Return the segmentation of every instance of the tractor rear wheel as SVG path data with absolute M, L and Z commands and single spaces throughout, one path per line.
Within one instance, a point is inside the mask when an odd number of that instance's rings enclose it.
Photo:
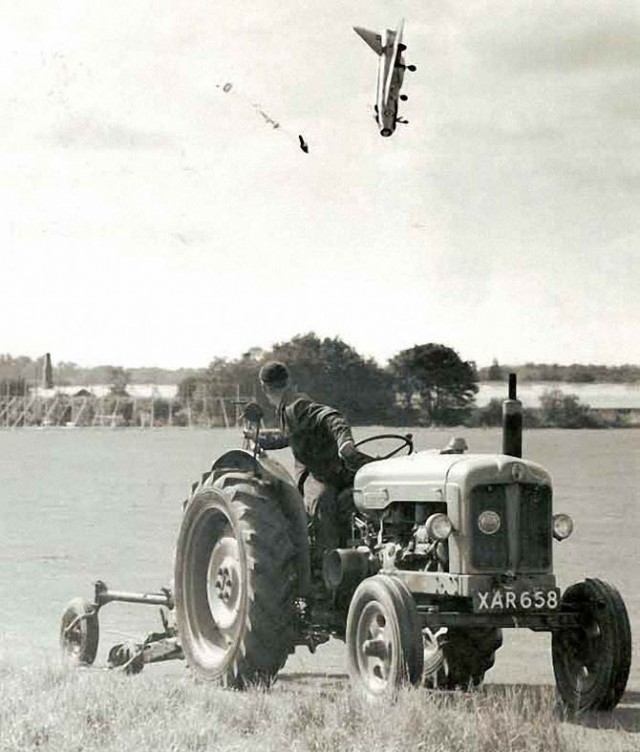
M 395 578 L 385 575 L 376 575 L 361 582 L 354 594 L 349 608 L 346 631 L 349 670 L 352 680 L 370 696 L 392 695 L 402 684 L 417 684 L 421 681 L 423 662 L 422 637 L 415 602 L 404 584 Z
M 465 690 L 475 688 L 482 683 L 485 673 L 494 665 L 496 652 L 502 644 L 502 633 L 500 629 L 489 627 L 479 627 L 477 628 L 449 628 L 444 635 L 438 635 L 435 643 L 429 643 L 425 637 L 425 683 L 427 687 L 450 690 L 457 689 Z
M 294 645 L 294 621 L 295 551 L 289 526 L 270 485 L 248 473 L 229 473 L 217 479 L 213 485 L 197 491 L 186 507 L 177 543 L 174 574 L 175 606 L 178 635 L 187 663 L 204 679 L 219 682 L 224 686 L 240 689 L 257 684 L 267 685 L 272 682 Z
M 623 695 L 629 675 L 632 647 L 630 624 L 624 602 L 616 587 L 597 579 L 588 579 L 569 587 L 562 596 L 561 609 L 577 611 L 580 615 L 580 627 L 555 631 L 552 636 L 552 656 L 557 688 L 562 703 L 569 712 L 580 713 L 591 710 L 609 710 L 616 706 Z

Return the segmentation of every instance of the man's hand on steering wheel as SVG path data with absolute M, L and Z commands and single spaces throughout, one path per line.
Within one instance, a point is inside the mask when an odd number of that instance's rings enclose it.
M 338 453 L 348 469 L 354 472 L 361 468 L 363 465 L 373 461 L 373 458 L 358 450 L 354 442 L 352 441 L 346 441 L 339 448 Z

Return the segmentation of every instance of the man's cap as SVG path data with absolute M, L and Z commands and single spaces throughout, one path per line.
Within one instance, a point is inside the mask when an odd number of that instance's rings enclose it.
M 270 387 L 279 388 L 283 387 L 287 384 L 289 377 L 289 371 L 284 363 L 277 361 L 269 361 L 260 369 L 259 376 L 261 382 Z

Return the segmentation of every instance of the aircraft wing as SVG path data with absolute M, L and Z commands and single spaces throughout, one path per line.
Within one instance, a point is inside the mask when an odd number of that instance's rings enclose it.
M 362 27 L 354 26 L 354 30 L 374 51 L 378 55 L 382 55 L 384 49 L 383 47 L 381 34 L 365 29 Z

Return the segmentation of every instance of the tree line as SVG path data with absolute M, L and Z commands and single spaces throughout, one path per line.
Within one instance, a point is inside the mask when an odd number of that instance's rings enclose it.
M 197 413 L 206 410 L 209 401 L 219 395 L 238 393 L 251 396 L 265 408 L 267 416 L 272 413 L 258 386 L 258 372 L 261 365 L 271 359 L 282 360 L 289 366 L 296 389 L 307 393 L 315 400 L 329 404 L 342 411 L 354 425 L 454 426 L 500 426 L 502 422 L 502 399 L 493 399 L 487 406 L 479 407 L 474 402 L 478 390 L 479 372 L 474 362 L 462 360 L 456 351 L 442 344 L 429 343 L 402 350 L 383 367 L 363 356 L 339 338 L 319 338 L 312 332 L 275 345 L 269 350 L 254 348 L 236 360 L 214 359 L 207 369 L 182 381 L 177 392 L 182 403 L 188 402 Z M 576 396 L 556 388 L 548 390 L 540 397 L 540 408 L 523 409 L 524 427 L 603 428 L 619 422 L 609 423 Z M 506 379 L 506 371 L 500 378 Z
M 615 366 L 592 364 L 577 364 L 565 365 L 529 362 L 515 365 L 501 364 L 495 358 L 490 366 L 477 367 L 478 381 L 506 381 L 508 373 L 516 373 L 519 381 L 569 383 L 640 383 L 640 365 L 626 364 Z M 15 382 L 18 394 L 42 376 L 43 363 L 41 359 L 0 353 L 0 384 Z M 98 384 L 109 384 L 113 369 L 122 367 L 107 364 L 88 367 L 82 366 L 70 361 L 55 362 L 56 385 L 63 386 Z M 185 379 L 202 373 L 203 369 L 189 368 L 169 369 L 157 367 L 126 368 L 130 384 L 179 384 Z M 266 351 L 254 347 L 250 352 L 253 357 Z
M 509 373 L 516 373 L 519 381 L 569 383 L 583 384 L 588 383 L 640 383 L 640 366 L 628 364 L 617 366 L 612 366 L 588 364 L 573 364 L 567 365 L 536 363 L 530 362 L 519 365 L 501 365 L 495 358 L 491 365 L 479 369 L 478 373 L 481 381 L 504 381 Z
M 131 368 L 124 369 L 120 366 L 104 365 L 85 367 L 70 361 L 60 361 L 55 363 L 55 386 L 79 386 L 99 384 L 110 384 L 114 369 L 126 370 L 128 383 L 147 384 L 179 384 L 184 378 L 197 372 L 199 369 L 180 368 L 175 370 L 153 367 Z M 35 359 L 27 356 L 12 356 L 8 354 L 0 354 L 0 385 L 5 387 L 0 393 L 4 395 L 6 391 L 6 385 L 10 384 L 15 394 L 22 394 L 24 390 L 42 382 L 44 365 L 44 356 Z
M 329 404 L 343 412 L 353 424 L 451 425 L 460 423 L 470 416 L 478 388 L 478 373 L 474 362 L 462 360 L 453 349 L 441 344 L 429 343 L 401 351 L 384 368 L 371 358 L 366 358 L 338 337 L 321 339 L 314 333 L 307 333 L 274 345 L 268 350 L 254 349 L 235 360 L 215 359 L 204 372 L 189 376 L 181 382 L 178 391 L 178 399 L 189 400 L 196 410 L 202 408 L 205 402 L 222 395 L 232 395 L 236 389 L 240 395 L 249 395 L 267 408 L 267 402 L 259 387 L 258 374 L 261 365 L 270 360 L 281 360 L 289 366 L 294 389 L 306 393 L 318 402 Z
M 463 360 L 454 349 L 439 343 L 420 344 L 399 352 L 383 366 L 359 353 L 339 337 L 319 337 L 312 331 L 275 344 L 269 349 L 253 348 L 236 359 L 214 358 L 207 368 L 166 372 L 162 369 L 125 369 L 120 366 L 102 366 L 83 370 L 72 363 L 60 363 L 55 366 L 56 385 L 101 383 L 110 385 L 113 400 L 123 399 L 121 410 L 126 410 L 127 386 L 134 383 L 177 383 L 176 401 L 157 401 L 156 419 L 178 425 L 185 421 L 206 423 L 217 400 L 233 404 L 252 399 L 268 407 L 259 387 L 258 374 L 261 365 L 272 359 L 285 361 L 289 367 L 295 388 L 316 400 L 336 407 L 355 425 L 405 425 L 417 426 L 450 425 L 493 426 L 501 424 L 502 400 L 497 399 L 480 408 L 475 403 L 479 380 L 506 380 L 508 372 L 516 372 L 521 380 L 530 379 L 535 373 L 538 380 L 587 382 L 586 376 L 576 377 L 581 368 L 604 369 L 617 378 L 623 372 L 629 377 L 640 371 L 638 367 L 560 366 L 500 366 L 496 359 L 488 369 L 478 369 L 474 362 Z M 540 409 L 524 410 L 524 426 L 601 427 L 605 425 L 601 417 L 574 395 L 555 389 L 543 394 Z M 29 358 L 0 355 L 0 396 L 21 395 L 36 381 L 40 363 Z M 173 374 L 173 380 L 162 376 L 167 373 Z

